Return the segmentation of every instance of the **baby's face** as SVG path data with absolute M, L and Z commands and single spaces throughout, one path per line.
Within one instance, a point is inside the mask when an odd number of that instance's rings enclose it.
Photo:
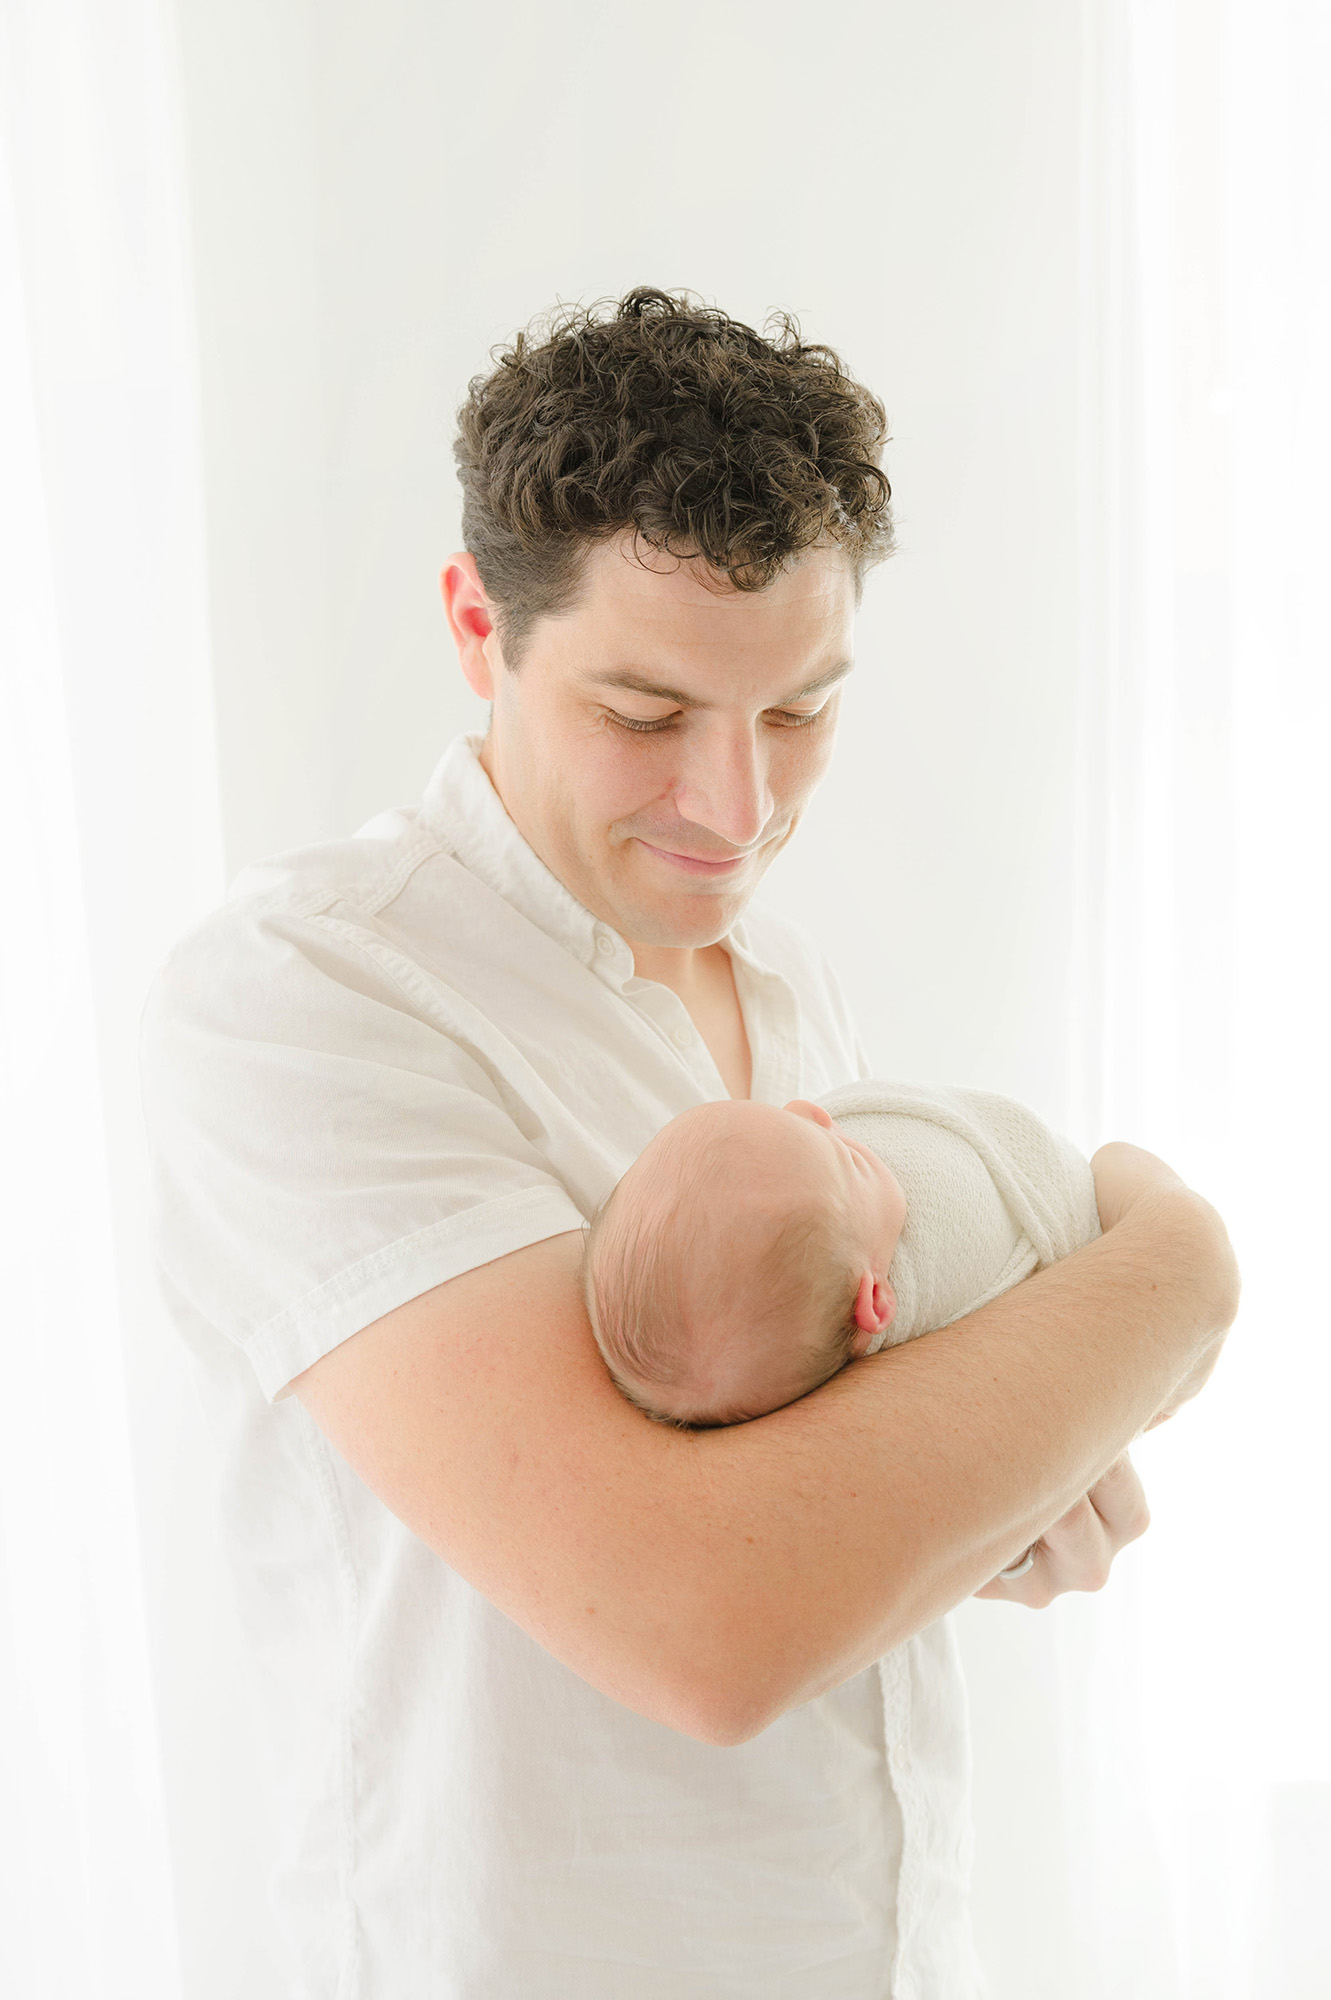
M 827 1336 L 833 1330 L 800 1324 L 798 1314 L 767 1310 L 772 1234 L 821 1212 L 832 1220 L 840 1270 L 850 1264 L 860 1277 L 852 1357 L 864 1353 L 896 1309 L 887 1279 L 906 1210 L 900 1185 L 885 1164 L 865 1146 L 847 1137 L 822 1108 L 801 1099 L 781 1108 L 728 1099 L 686 1112 L 659 1133 L 621 1184 L 614 1201 L 628 1205 L 622 1219 L 635 1231 L 672 1232 L 688 1242 L 688 1291 L 707 1308 L 695 1312 L 683 1380 L 669 1388 L 625 1383 L 636 1398 L 657 1413 L 697 1424 L 763 1415 L 807 1393 L 835 1372 L 844 1356 L 831 1357 Z M 717 1160 L 715 1179 L 699 1184 L 698 1163 Z M 679 1232 L 681 1201 L 692 1203 L 687 1232 Z
M 871 1149 L 846 1135 L 823 1107 L 806 1100 L 794 1100 L 778 1115 L 796 1118 L 800 1135 L 793 1153 L 788 1145 L 778 1151 L 783 1171 L 791 1177 L 791 1185 L 802 1187 L 809 1199 L 831 1199 L 835 1189 L 841 1191 L 851 1217 L 855 1252 L 868 1271 L 881 1264 L 884 1280 L 904 1222 L 905 1205 L 902 1190 L 891 1170 Z

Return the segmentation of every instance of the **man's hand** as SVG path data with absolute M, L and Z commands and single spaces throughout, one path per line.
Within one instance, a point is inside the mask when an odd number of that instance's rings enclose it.
M 1032 1568 L 1012 1579 L 993 1578 L 974 1595 L 1042 1609 L 1066 1591 L 1096 1591 L 1103 1587 L 1118 1551 L 1147 1531 L 1150 1515 L 1141 1484 L 1125 1452 L 1094 1487 L 1031 1546 Z M 1097 1151 L 1091 1162 L 1102 1229 L 1107 1234 L 1138 1204 L 1161 1192 L 1183 1188 L 1181 1179 L 1162 1159 L 1126 1142 L 1111 1142 Z M 1208 1381 L 1237 1308 L 1239 1275 L 1218 1215 L 1214 1219 L 1219 1253 L 1214 1270 L 1220 1285 L 1213 1317 L 1214 1337 L 1143 1429 L 1150 1429 L 1172 1417 Z
M 1034 1544 L 1034 1564 L 1023 1576 L 1006 1581 L 996 1577 L 975 1593 L 977 1597 L 1024 1604 L 1042 1610 L 1058 1596 L 1069 1591 L 1099 1591 L 1107 1581 L 1115 1556 L 1125 1546 L 1146 1532 L 1150 1518 L 1144 1490 L 1126 1452 L 1114 1463 L 1097 1485 Z

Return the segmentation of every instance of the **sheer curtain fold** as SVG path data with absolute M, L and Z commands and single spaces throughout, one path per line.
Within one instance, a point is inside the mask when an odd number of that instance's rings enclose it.
M 0 1407 L 0 1619 L 5 1817 L 0 1989 L 39 2000 L 168 1996 L 179 1991 L 178 1949 L 160 1767 L 125 1363 L 142 1365 L 154 1310 L 139 1247 L 142 1185 L 134 1038 L 143 991 L 173 936 L 221 890 L 204 612 L 202 515 L 194 405 L 194 357 L 170 24 L 152 0 L 6 0 L 0 19 L 0 500 L 5 581 L 0 597 L 0 809 L 11 907 L 0 978 L 6 1372 Z
M 1306 1524 L 1319 1514 L 1322 1415 L 1331 1381 L 1319 1260 L 1331 1190 L 1324 1135 L 1331 1109 L 1326 1013 L 1331 804 L 1326 783 L 1331 635 L 1325 579 L 1331 512 L 1323 471 L 1331 445 L 1331 153 L 1324 110 L 1331 88 L 1331 17 L 1313 0 L 1127 0 L 1086 14 L 1095 78 L 1087 363 L 1091 376 L 1086 567 L 1099 603 L 1084 658 L 1086 797 L 1097 827 L 1086 848 L 1080 1076 L 1089 1132 L 1126 1134 L 1170 1157 L 1227 1215 L 1246 1275 L 1245 1307 L 1224 1362 L 1202 1401 L 1139 1446 L 1156 1525 L 1101 1603 L 1062 1610 L 1067 1758 L 1082 1833 L 1071 1868 L 1085 1936 L 1106 1941 L 1085 1972 L 1087 2000 L 1299 2000 L 1331 1990 L 1331 1955 L 1307 1859 L 1331 1843 L 1331 1737 L 1321 1685 L 1330 1630 Z M 1115 1883 L 1132 1853 L 1150 1884 L 1128 1925 Z

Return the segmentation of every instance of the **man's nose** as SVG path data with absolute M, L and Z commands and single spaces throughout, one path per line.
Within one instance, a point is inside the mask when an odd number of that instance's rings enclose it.
M 706 739 L 698 742 L 674 792 L 674 805 L 683 818 L 713 833 L 737 848 L 748 848 L 758 840 L 772 816 L 774 804 L 768 781 L 767 758 L 749 729 L 707 733 Z

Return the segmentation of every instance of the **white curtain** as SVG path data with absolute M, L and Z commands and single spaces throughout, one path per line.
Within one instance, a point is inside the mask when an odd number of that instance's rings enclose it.
M 166 2000 L 179 1991 L 178 1955 L 126 1388 L 151 1351 L 153 1308 L 140 1253 L 141 1173 L 134 1038 L 142 992 L 173 935 L 219 895 L 221 870 L 206 658 L 191 322 L 171 49 L 153 0 L 6 0 L 0 23 L 0 530 L 0 840 L 6 859 L 8 918 L 0 962 L 0 1294 L 4 1301 L 4 1392 L 0 1399 L 0 1847 L 0 1991 L 36 2000 Z
M 1331 1052 L 1328 1045 L 1331 686 L 1331 383 L 1331 15 L 1320 0 L 1132 0 L 1096 13 L 1087 99 L 1085 882 L 1080 1018 L 1086 1129 L 1134 1137 L 1177 1163 L 1229 1218 L 1246 1278 L 1243 1312 L 1220 1370 L 1203 1399 L 1138 1449 L 1157 1524 L 1100 1603 L 1060 1609 L 1070 1860 L 1087 2000 L 1309 2000 L 1331 1992 L 1331 1720 L 1325 1695 L 1330 1622 L 1321 1529 L 1331 1356 L 1323 1265 L 1331 1200 Z

